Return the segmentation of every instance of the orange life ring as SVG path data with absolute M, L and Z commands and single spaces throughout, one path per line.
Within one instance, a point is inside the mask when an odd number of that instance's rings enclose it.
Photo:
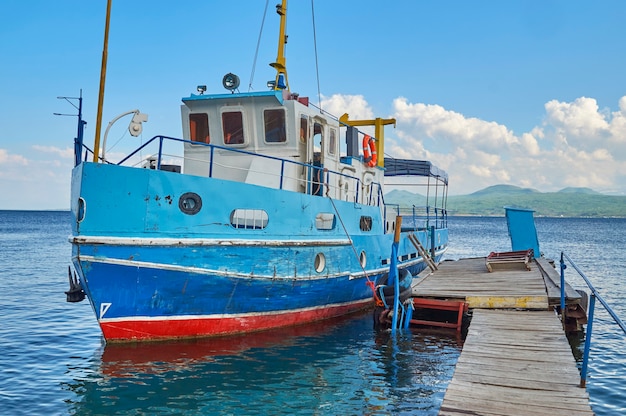
M 375 143 L 375 139 L 368 135 L 364 135 L 363 142 L 362 142 L 364 158 L 364 164 L 369 167 L 374 167 L 377 163 L 377 155 Z

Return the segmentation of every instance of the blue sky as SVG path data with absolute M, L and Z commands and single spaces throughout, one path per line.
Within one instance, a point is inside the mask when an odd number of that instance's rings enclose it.
M 432 1 L 314 0 L 320 90 L 323 109 L 340 115 L 347 110 L 353 118 L 396 117 L 397 128 L 387 127 L 385 153 L 398 157 L 428 158 L 450 174 L 450 194 L 466 194 L 497 183 L 530 187 L 546 192 L 578 185 L 611 194 L 626 195 L 626 1 Z M 75 118 L 54 116 L 54 112 L 71 113 L 75 110 L 56 96 L 76 96 L 83 89 L 87 144 L 93 143 L 106 0 L 6 1 L 0 4 L 0 209 L 68 209 Z M 251 77 L 256 47 L 266 2 L 262 0 L 199 1 L 119 0 L 113 3 L 103 127 L 118 114 L 137 108 L 150 115 L 141 139 L 123 135 L 128 121 L 119 121 L 108 136 L 118 152 L 158 134 L 181 136 L 179 100 L 193 92 L 198 84 L 206 84 L 209 92 L 222 92 L 221 79 L 226 72 L 238 73 L 242 81 L 241 90 L 262 90 L 275 73 L 267 64 L 276 58 L 278 21 L 272 0 L 269 5 L 252 84 Z M 292 0 L 289 5 L 287 64 L 291 89 L 318 102 L 318 97 L 310 0 Z

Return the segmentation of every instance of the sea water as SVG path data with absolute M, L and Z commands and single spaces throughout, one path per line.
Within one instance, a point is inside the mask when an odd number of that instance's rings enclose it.
M 370 313 L 320 323 L 244 336 L 179 342 L 105 345 L 88 301 L 75 304 L 66 303 L 64 291 L 68 289 L 67 270 L 70 258 L 70 213 L 0 211 L 0 413 L 10 415 L 55 414 L 102 415 L 184 414 L 189 415 L 221 414 L 332 415 L 437 414 L 463 344 L 452 332 L 416 330 L 402 332 L 396 337 L 373 332 Z M 622 319 L 626 317 L 624 280 L 626 276 L 626 219 L 568 219 L 536 218 L 541 251 L 557 260 L 562 249 L 575 260 Z M 597 304 L 587 385 L 593 409 L 600 416 L 626 413 L 626 358 L 623 346 L 626 337 Z M 490 252 L 510 250 L 505 218 L 453 218 L 449 220 L 451 245 L 446 258 L 484 256 Z M 572 268 L 566 272 L 575 287 L 583 287 Z M 573 339 L 575 355 L 581 355 L 582 339 Z

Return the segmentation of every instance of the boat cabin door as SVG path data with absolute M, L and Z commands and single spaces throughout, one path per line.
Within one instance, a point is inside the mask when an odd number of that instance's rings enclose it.
M 323 147 L 324 149 L 324 136 L 325 124 L 316 118 L 311 119 L 306 115 L 302 114 L 300 118 L 300 130 L 299 151 L 304 163 L 311 165 L 313 167 L 304 168 L 302 174 L 303 184 L 305 188 L 305 192 L 314 195 L 323 195 L 323 178 L 324 156 Z
M 312 149 L 312 164 L 313 166 L 311 174 L 312 178 L 312 188 L 311 193 L 315 195 L 323 195 L 323 184 L 325 181 L 323 169 L 324 169 L 324 160 L 325 138 L 325 124 L 322 124 L 319 120 L 313 119 L 313 130 L 312 132 L 313 136 L 310 145 Z

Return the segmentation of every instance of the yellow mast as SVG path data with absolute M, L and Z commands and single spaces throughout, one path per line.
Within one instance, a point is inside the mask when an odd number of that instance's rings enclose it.
M 106 17 L 104 39 L 104 43 L 102 57 L 100 81 L 98 102 L 96 126 L 95 130 L 94 149 L 93 162 L 97 163 L 98 162 L 100 146 L 100 139 L 104 94 L 106 74 L 107 54 L 108 44 L 109 26 L 111 7 L 112 0 L 108 0 L 107 3 Z
M 376 151 L 378 156 L 377 163 L 378 167 L 384 167 L 384 126 L 387 125 L 392 124 L 396 127 L 396 118 L 387 119 L 377 118 L 373 120 L 349 120 L 349 115 L 346 113 L 339 118 L 340 122 L 350 126 L 375 126 Z
M 278 52 L 276 62 L 269 64 L 277 71 L 274 88 L 276 90 L 285 89 L 289 92 L 289 87 L 286 67 L 285 48 L 287 41 L 287 36 L 285 33 L 286 29 L 287 7 L 287 0 L 282 0 L 282 4 L 276 6 L 276 11 L 280 16 L 280 29 L 278 45 Z M 279 87 L 280 74 L 284 75 L 284 88 Z

